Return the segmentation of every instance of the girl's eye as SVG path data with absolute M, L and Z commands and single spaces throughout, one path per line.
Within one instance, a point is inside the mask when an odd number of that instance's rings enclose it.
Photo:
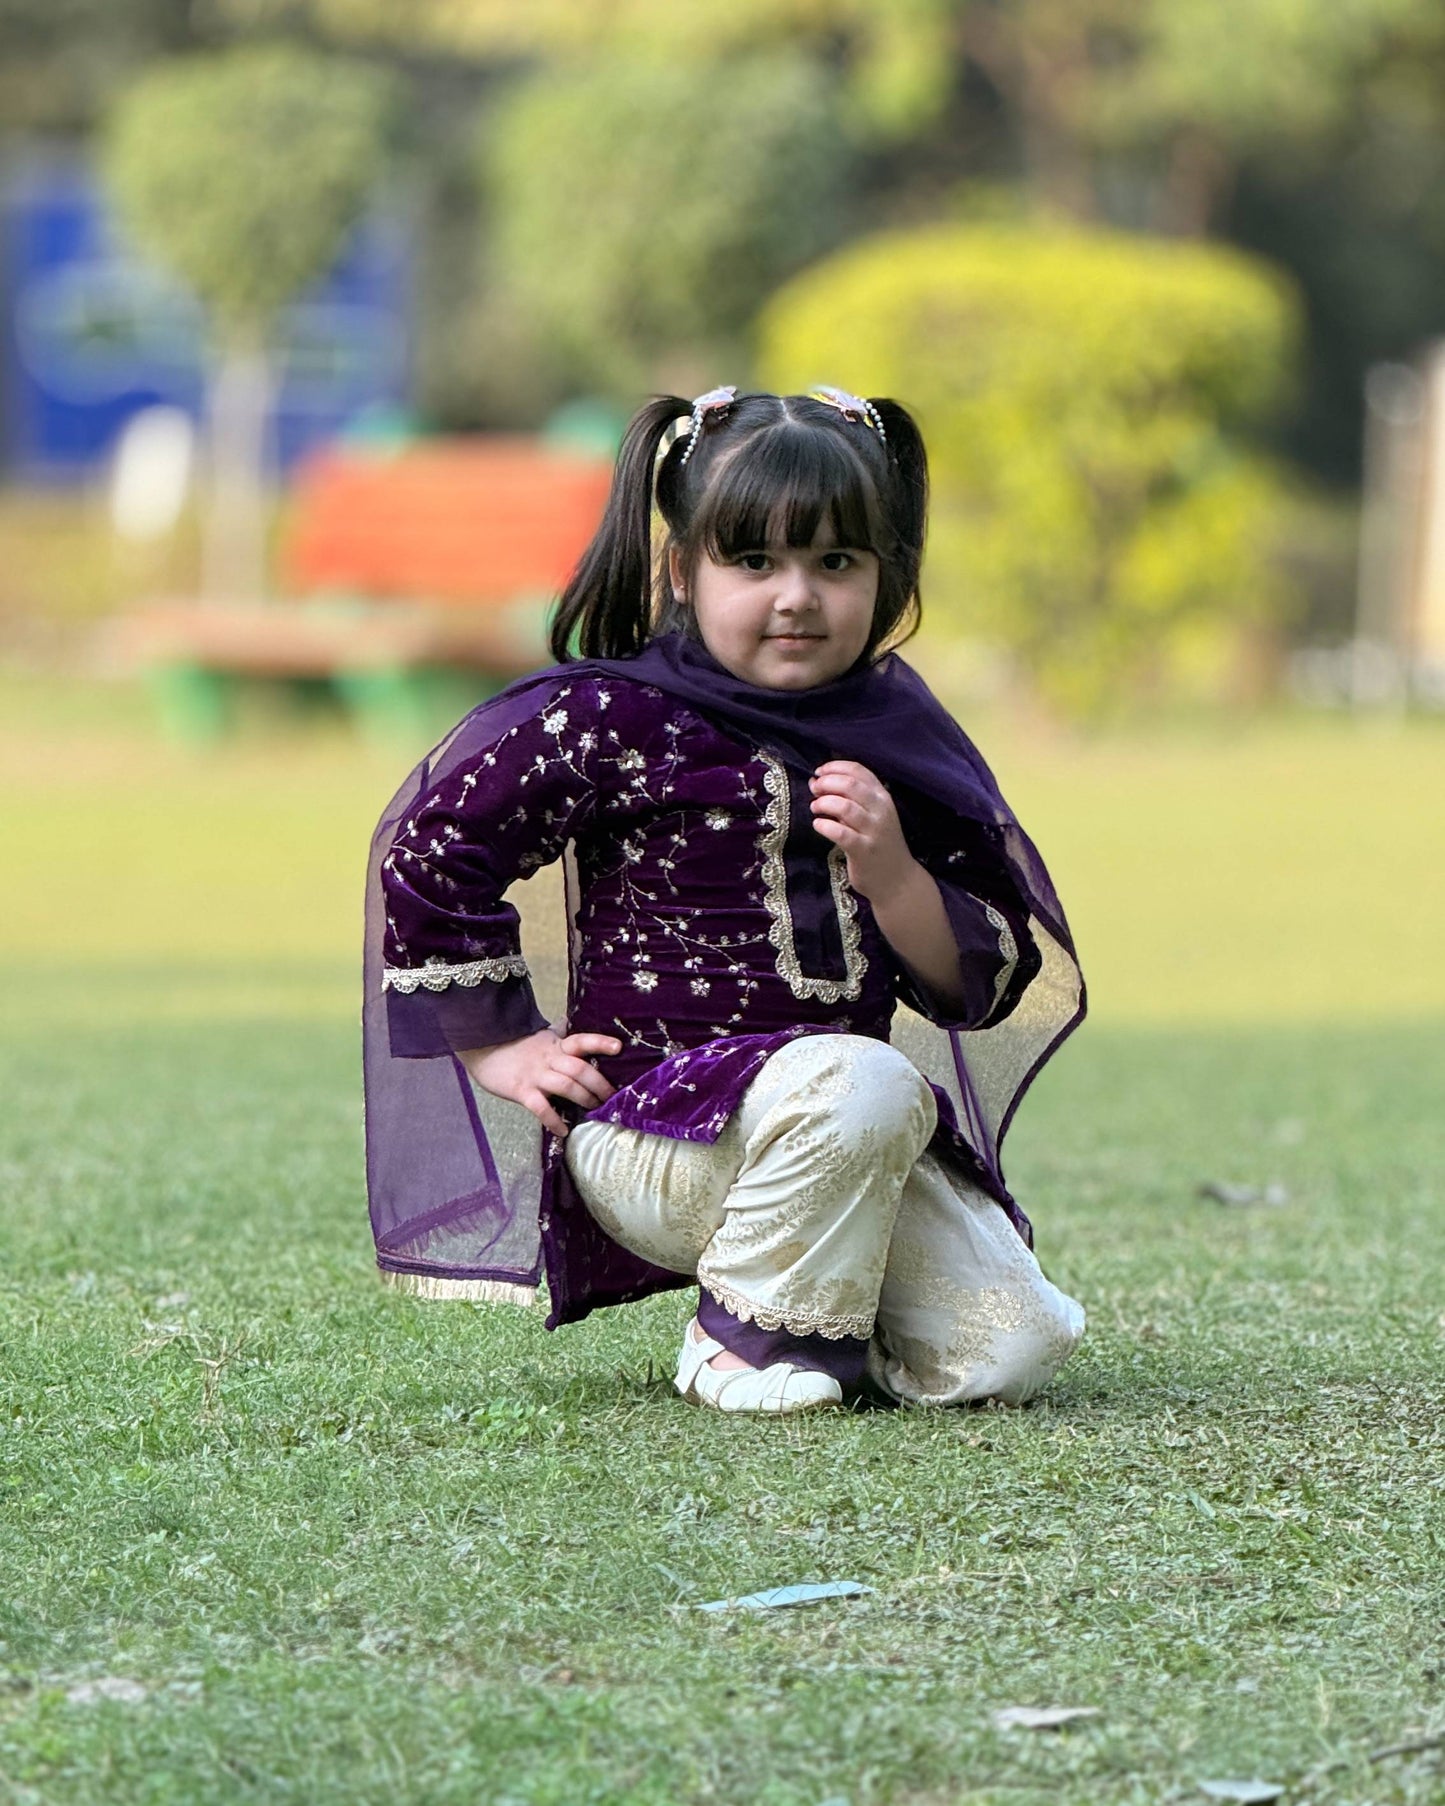
M 749 552 L 741 555 L 737 562 L 744 568 L 755 572 L 764 570 L 770 562 L 768 555 L 764 552 Z
M 823 555 L 823 564 L 825 569 L 834 572 L 839 572 L 849 569 L 854 562 L 851 553 L 844 551 L 833 551 Z

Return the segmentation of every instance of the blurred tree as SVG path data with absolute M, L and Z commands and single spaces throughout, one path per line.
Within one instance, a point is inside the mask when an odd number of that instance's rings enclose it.
M 1303 401 L 1283 444 L 1292 456 L 1337 482 L 1357 482 L 1361 449 L 1361 401 L 1364 373 L 1377 361 L 1414 359 L 1425 342 L 1445 332 L 1445 8 L 1431 5 L 1400 25 L 1361 70 L 1333 124 L 1315 140 L 1284 140 L 1245 158 L 1219 227 L 1238 243 L 1259 249 L 1295 272 L 1309 298 L 1310 342 Z
M 497 261 L 515 298 L 549 330 L 583 384 L 630 394 L 649 386 L 706 388 L 745 360 L 744 336 L 763 298 L 785 277 L 841 238 L 850 150 L 825 75 L 797 54 L 738 58 L 719 65 L 610 62 L 550 70 L 520 88 L 488 123 L 484 154 L 493 197 Z
M 801 50 L 825 67 L 860 154 L 855 164 L 855 219 L 862 227 L 955 216 L 981 179 L 1018 196 L 1016 208 L 1182 236 L 1223 236 L 1284 260 L 1306 290 L 1310 339 L 1304 401 L 1282 442 L 1306 464 L 1339 480 L 1355 477 L 1362 373 L 1378 357 L 1397 357 L 1440 329 L 1445 251 L 1434 217 L 1445 186 L 1445 11 L 1436 0 L 1213 0 L 732 0 L 725 6 L 678 0 L 408 0 L 209 0 L 204 10 L 171 0 L 0 0 L 28 25 L 0 43 L 17 74 L 17 100 L 41 88 L 25 52 L 31 28 L 80 69 L 86 39 L 120 41 L 120 19 L 192 18 L 189 29 L 243 35 L 282 29 L 404 64 L 426 132 L 436 129 L 436 71 L 465 70 L 454 100 L 485 111 L 498 84 L 560 64 L 652 57 L 704 70 L 741 51 Z M 544 337 L 489 274 L 468 288 L 467 270 L 496 268 L 489 223 L 460 178 L 447 180 L 426 232 L 427 264 L 442 271 L 423 344 L 429 397 L 448 419 L 535 419 L 564 386 Z M 464 243 L 470 232 L 484 243 L 480 259 Z
M 1096 159 L 1100 150 L 1163 156 L 1162 206 L 1169 230 L 1203 230 L 1236 156 L 1262 144 L 1318 137 L 1339 115 L 1362 68 L 1394 29 L 1436 12 L 1436 0 L 1337 0 L 1316 8 L 1287 0 L 987 0 L 733 0 L 724 8 L 677 0 L 529 0 L 416 0 L 402 13 L 386 0 L 220 0 L 222 17 L 252 23 L 286 20 L 357 41 L 427 43 L 476 57 L 557 61 L 639 56 L 706 64 L 749 50 L 794 46 L 830 60 L 850 115 L 867 137 L 918 142 L 949 126 L 948 103 L 971 64 L 1008 103 L 1026 176 L 1046 204 L 1080 218 L 1099 211 Z
M 1362 78 L 1391 39 L 1435 8 L 1435 0 L 1332 0 L 1329 6 L 1302 7 L 1297 0 L 1213 0 L 1205 7 L 1188 0 L 1131 0 L 1126 30 L 1099 61 L 1088 121 L 1095 142 L 1153 160 L 1157 169 L 1155 224 L 1171 232 L 1202 233 L 1216 222 L 1242 159 L 1281 153 L 1328 141 L 1348 115 Z
M 956 627 L 1011 647 L 1043 691 L 1062 707 L 1086 711 L 1157 669 L 1180 639 L 1205 628 L 1268 617 L 1284 600 L 1269 554 L 1280 485 L 1249 449 L 1245 430 L 1278 404 L 1298 325 L 1295 300 L 1279 280 L 1234 252 L 1097 231 L 983 227 L 934 227 L 867 239 L 799 276 L 772 300 L 763 317 L 763 379 L 776 388 L 803 389 L 823 376 L 862 393 L 896 395 L 915 404 L 932 456 L 935 502 L 927 586 L 931 609 Z
M 697 0 L 550 0 L 414 0 L 403 10 L 386 0 L 214 0 L 220 15 L 239 28 L 290 26 L 369 46 L 396 44 L 493 61 L 580 63 L 600 59 L 709 63 L 737 55 L 787 47 L 828 55 L 838 71 L 840 94 L 850 115 L 884 135 L 916 136 L 919 126 L 937 117 L 953 79 L 949 37 L 961 0 L 956 0 L 740 0 L 719 7 Z
M 265 433 L 273 391 L 270 338 L 278 310 L 330 267 L 371 197 L 383 166 L 387 117 L 386 87 L 376 73 L 283 45 L 246 48 L 159 65 L 124 97 L 110 125 L 103 167 L 122 221 L 140 248 L 187 283 L 208 307 L 216 348 L 209 414 L 212 489 L 206 564 L 207 593 L 260 593 L 265 581 L 264 536 Z

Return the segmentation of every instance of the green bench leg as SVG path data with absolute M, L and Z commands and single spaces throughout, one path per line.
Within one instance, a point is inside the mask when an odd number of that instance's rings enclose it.
M 384 743 L 422 743 L 428 732 L 424 691 L 412 671 L 395 669 L 336 673 L 334 685 L 367 738 Z
M 229 675 L 189 663 L 177 662 L 152 667 L 146 674 L 146 684 L 156 706 L 165 736 L 178 744 L 194 746 L 213 744 L 225 736 L 234 723 L 234 681 Z
M 420 747 L 440 737 L 468 710 L 497 692 L 501 684 L 481 676 L 437 668 L 416 668 L 337 673 L 334 684 L 367 738 L 389 744 L 403 743 Z
M 336 672 L 331 683 L 366 738 L 385 745 L 421 748 L 440 737 L 472 707 L 496 694 L 505 680 L 438 667 Z M 236 726 L 239 686 L 257 680 L 180 661 L 152 667 L 145 676 L 167 738 L 184 746 L 214 745 Z M 277 680 L 296 693 L 298 703 L 318 687 L 317 679 L 305 682 Z

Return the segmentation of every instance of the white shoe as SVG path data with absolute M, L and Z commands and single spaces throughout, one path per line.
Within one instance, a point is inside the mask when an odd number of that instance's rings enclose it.
M 706 1365 L 711 1358 L 723 1351 L 723 1345 L 710 1337 L 694 1338 L 694 1322 L 686 1331 L 675 1384 L 678 1392 L 689 1401 L 729 1412 L 777 1414 L 824 1408 L 842 1403 L 842 1388 L 831 1375 L 778 1362 L 760 1370 L 749 1368 L 718 1371 Z

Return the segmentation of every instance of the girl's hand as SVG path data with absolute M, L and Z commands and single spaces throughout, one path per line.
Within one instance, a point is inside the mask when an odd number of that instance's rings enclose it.
M 607 1100 L 615 1090 L 584 1055 L 617 1055 L 623 1045 L 615 1038 L 590 1032 L 559 1037 L 551 1026 L 510 1042 L 461 1051 L 458 1056 L 475 1083 L 492 1095 L 519 1103 L 533 1114 L 556 1138 L 566 1138 L 568 1126 L 549 1101 L 554 1097 L 565 1098 L 589 1111 Z
M 916 862 L 908 849 L 893 800 L 881 781 L 862 764 L 836 759 L 819 766 L 811 779 L 813 824 L 817 832 L 845 850 L 850 887 L 877 907 L 912 879 Z

